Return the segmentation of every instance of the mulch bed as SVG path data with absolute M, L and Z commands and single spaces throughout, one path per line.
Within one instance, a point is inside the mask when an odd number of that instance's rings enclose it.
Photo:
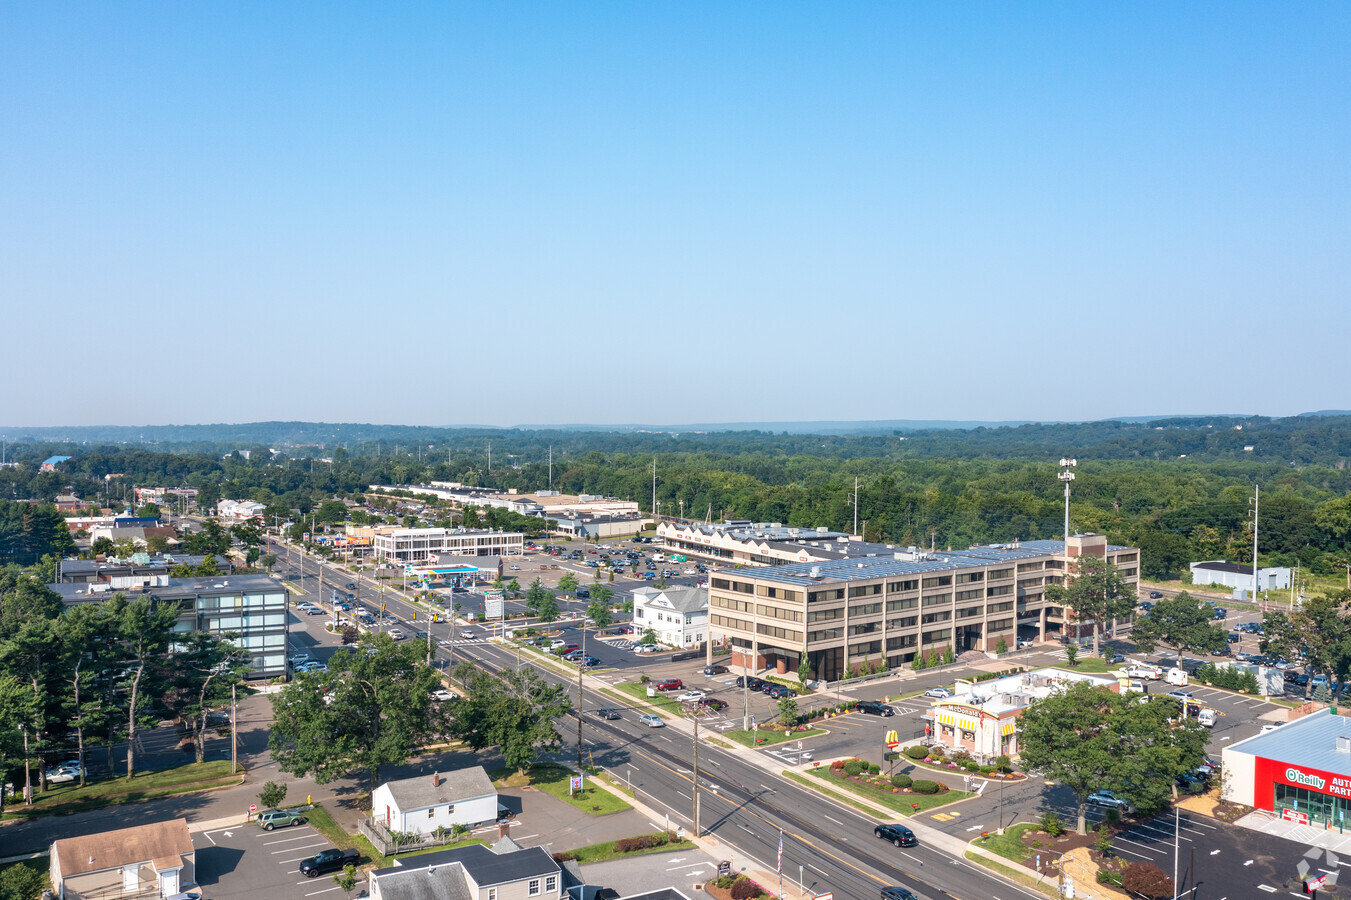
M 1035 854 L 1039 853 L 1041 857 L 1041 872 L 1053 871 L 1050 863 L 1060 855 L 1081 847 L 1089 847 L 1096 843 L 1098 835 L 1092 831 L 1085 835 L 1080 835 L 1070 829 L 1058 837 L 1053 837 L 1043 831 L 1025 831 L 1020 836 L 1020 841 L 1035 855 L 1023 861 L 1022 865 L 1033 871 L 1037 871 L 1037 860 Z M 1035 842 L 1040 842 L 1040 847 L 1034 846 Z

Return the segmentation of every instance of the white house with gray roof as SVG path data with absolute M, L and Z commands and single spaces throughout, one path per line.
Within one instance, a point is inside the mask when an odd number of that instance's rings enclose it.
M 563 869 L 544 847 L 521 848 L 513 842 L 505 841 L 491 848 L 478 844 L 409 857 L 395 861 L 394 867 L 371 871 L 368 880 L 370 897 L 374 900 L 561 900 L 568 879 Z
M 641 587 L 633 591 L 635 633 L 640 635 L 650 627 L 655 633 L 660 644 L 677 647 L 699 647 L 707 640 L 708 622 L 708 594 L 702 587 L 678 587 L 661 590 L 651 587 Z
M 474 766 L 446 773 L 437 773 L 384 782 L 372 792 L 372 816 L 392 831 L 428 834 L 440 827 L 450 829 L 453 825 L 476 826 L 496 821 L 498 812 L 498 795 L 482 766 Z

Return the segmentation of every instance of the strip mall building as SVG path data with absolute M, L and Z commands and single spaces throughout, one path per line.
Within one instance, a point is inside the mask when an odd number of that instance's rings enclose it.
M 1236 743 L 1223 749 L 1222 758 L 1224 771 L 1223 794 L 1224 799 L 1272 812 L 1281 817 L 1302 824 L 1334 828 L 1351 825 L 1351 719 L 1323 709 L 1283 725 L 1269 732 Z

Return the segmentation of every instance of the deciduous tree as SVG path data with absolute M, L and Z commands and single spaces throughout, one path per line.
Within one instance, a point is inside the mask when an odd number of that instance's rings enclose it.
M 1046 601 L 1073 609 L 1077 622 L 1093 622 L 1093 642 L 1094 656 L 1100 652 L 1100 634 L 1107 621 L 1130 615 L 1135 605 L 1135 596 L 1131 585 L 1124 580 L 1116 566 L 1101 557 L 1089 555 L 1075 559 L 1075 571 L 1072 576 L 1067 575 L 1067 584 L 1050 583 L 1045 589 Z
M 423 648 L 417 641 L 401 645 L 383 633 L 355 648 L 339 650 L 329 659 L 327 671 L 303 675 L 272 698 L 275 717 L 268 743 L 281 770 L 297 776 L 311 775 L 321 784 L 362 769 L 368 774 L 371 790 L 378 785 L 381 766 L 404 763 L 424 745 L 447 734 L 449 704 L 436 704 L 431 695 L 442 686 L 438 672 L 423 661 Z
M 522 771 L 530 766 L 541 753 L 558 749 L 562 741 L 553 721 L 569 712 L 570 704 L 564 687 L 550 685 L 532 669 L 506 670 L 495 676 L 467 662 L 456 668 L 455 676 L 466 688 L 465 695 L 450 702 L 455 733 L 475 750 L 498 746 L 509 769 Z
M 1127 798 L 1140 808 L 1157 808 L 1166 802 L 1175 777 L 1200 765 L 1206 742 L 1205 730 L 1192 719 L 1177 719 L 1177 701 L 1165 696 L 1151 697 L 1147 703 L 1138 703 L 1138 695 L 1122 695 L 1105 688 L 1077 682 L 1028 707 L 1019 720 L 1019 749 L 1025 766 L 1069 787 L 1077 799 L 1078 834 L 1086 834 L 1087 797 L 1093 792 L 1105 789 Z
M 1151 652 L 1159 645 L 1172 649 L 1180 656 L 1184 652 L 1204 653 L 1226 648 L 1227 641 L 1224 631 L 1214 624 L 1213 613 L 1184 590 L 1174 597 L 1160 599 L 1148 614 L 1138 618 L 1132 631 L 1132 640 L 1142 652 Z

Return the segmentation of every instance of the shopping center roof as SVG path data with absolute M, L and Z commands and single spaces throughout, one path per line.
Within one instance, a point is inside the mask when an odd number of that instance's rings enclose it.
M 1351 776 L 1351 719 L 1328 710 L 1322 710 L 1285 724 L 1265 734 L 1261 734 L 1233 744 L 1227 749 L 1278 761 Z M 1338 750 L 1338 738 L 1346 737 L 1347 750 Z

